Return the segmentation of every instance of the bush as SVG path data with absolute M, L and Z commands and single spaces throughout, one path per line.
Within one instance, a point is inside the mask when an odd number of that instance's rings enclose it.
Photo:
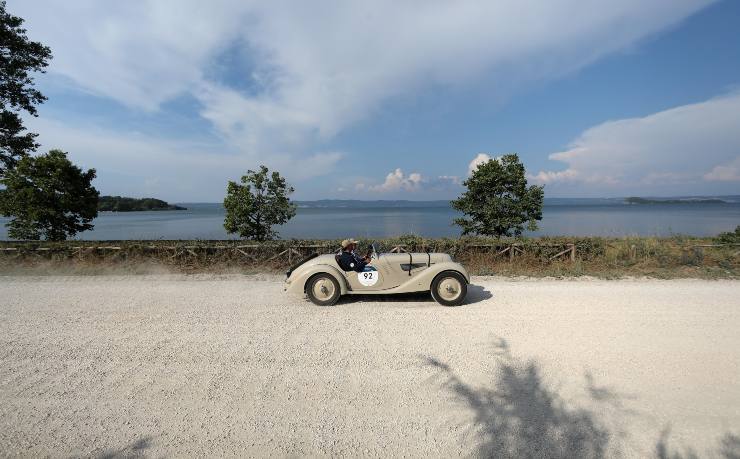
M 724 232 L 719 234 L 715 239 L 716 243 L 727 244 L 736 244 L 740 243 L 740 226 L 739 224 L 733 232 Z

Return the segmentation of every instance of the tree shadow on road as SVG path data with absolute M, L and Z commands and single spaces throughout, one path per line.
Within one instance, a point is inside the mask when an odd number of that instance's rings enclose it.
M 697 459 L 701 456 L 690 446 L 677 449 L 671 447 L 669 439 L 670 435 L 670 426 L 666 426 L 663 430 L 657 443 L 655 449 L 655 457 L 658 459 Z M 720 438 L 716 456 L 726 459 L 740 459 L 740 436 L 729 432 Z
M 152 436 L 147 436 L 141 438 L 138 440 L 127 445 L 120 449 L 115 450 L 109 449 L 97 456 L 98 459 L 123 459 L 141 457 L 146 456 L 144 451 L 152 446 Z
M 485 457 L 516 458 L 604 458 L 611 434 L 594 413 L 588 410 L 569 406 L 554 389 L 548 387 L 543 381 L 540 368 L 535 361 L 523 362 L 513 358 L 505 341 L 501 340 L 495 357 L 501 360 L 491 388 L 475 388 L 461 380 L 448 365 L 432 357 L 424 357 L 426 363 L 442 371 L 446 377 L 443 386 L 453 392 L 457 398 L 474 412 L 473 427 L 479 439 L 477 455 Z
M 558 391 L 544 381 L 540 365 L 534 360 L 524 361 L 513 356 L 506 341 L 501 339 L 493 345 L 492 354 L 498 365 L 490 386 L 476 387 L 464 382 L 449 365 L 433 357 L 422 356 L 424 363 L 438 369 L 443 377 L 442 387 L 452 392 L 456 400 L 475 413 L 469 425 L 478 439 L 475 456 L 503 458 L 573 458 L 630 457 L 639 453 L 623 443 L 627 435 L 619 426 L 640 414 L 625 402 L 638 400 L 635 395 L 621 393 L 611 387 L 598 385 L 590 373 L 585 373 L 585 393 L 588 397 L 586 402 L 577 406 L 563 398 Z M 669 441 L 670 427 L 666 427 L 655 445 L 654 456 L 658 459 L 692 459 L 700 457 L 691 447 L 671 448 Z M 725 459 L 740 459 L 740 436 L 727 432 L 721 439 L 717 448 L 709 453 Z

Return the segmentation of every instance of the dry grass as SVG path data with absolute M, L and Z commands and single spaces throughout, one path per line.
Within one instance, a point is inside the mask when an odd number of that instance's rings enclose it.
M 519 239 L 451 238 L 427 239 L 416 236 L 403 236 L 379 241 L 385 249 L 400 245 L 411 251 L 434 251 L 450 253 L 475 275 L 572 277 L 588 275 L 602 278 L 637 277 L 678 278 L 740 278 L 740 245 L 722 240 L 676 236 L 667 238 L 647 237 L 607 238 L 523 238 Z M 285 240 L 262 244 L 240 241 L 72 241 L 58 243 L 36 242 L 0 242 L 0 249 L 15 248 L 0 251 L 0 274 L 147 274 L 169 272 L 206 272 L 229 273 L 281 272 L 298 259 L 312 252 L 330 253 L 340 245 L 338 240 Z M 575 246 L 575 259 L 571 261 L 569 252 L 557 258 L 571 243 Z M 277 255 L 291 248 L 298 250 L 289 254 Z M 517 249 L 512 258 L 509 253 L 513 244 Z

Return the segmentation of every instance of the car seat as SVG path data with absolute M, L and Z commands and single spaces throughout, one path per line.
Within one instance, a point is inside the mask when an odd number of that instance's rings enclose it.
M 337 264 L 342 270 L 346 272 L 352 271 L 354 270 L 350 267 L 342 263 L 341 258 L 341 253 L 339 253 L 335 255 L 335 260 Z

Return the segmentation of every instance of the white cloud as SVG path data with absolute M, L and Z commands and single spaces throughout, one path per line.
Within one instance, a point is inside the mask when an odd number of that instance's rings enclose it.
M 10 8 L 28 18 L 34 35 L 54 46 L 56 56 L 52 70 L 67 75 L 85 87 L 127 103 L 152 106 L 201 81 L 205 69 L 226 46 L 242 39 L 256 70 L 244 71 L 245 80 L 252 73 L 262 82 L 267 81 L 273 100 L 320 116 L 315 116 L 327 131 L 389 95 L 402 93 L 408 85 L 424 80 L 448 84 L 461 83 L 493 66 L 521 65 L 528 76 L 539 77 L 574 69 L 671 25 L 711 2 L 707 0 L 666 0 L 647 3 L 637 0 L 582 2 L 578 0 L 540 1 L 412 1 L 402 3 L 384 0 L 365 5 L 331 0 L 302 3 L 279 1 L 214 0 L 207 3 L 194 0 L 123 2 L 112 4 L 95 0 L 25 2 L 12 0 Z
M 63 122 L 32 117 L 28 122 L 29 128 L 40 133 L 41 152 L 57 147 L 68 151 L 72 160 L 84 168 L 97 168 L 98 174 L 96 185 L 103 194 L 118 194 L 140 196 L 152 196 L 173 201 L 220 201 L 224 197 L 227 180 L 237 180 L 248 169 L 255 169 L 259 163 L 281 172 L 291 184 L 325 174 L 327 170 L 332 170 L 344 154 L 335 151 L 317 152 L 297 158 L 290 155 L 278 154 L 266 158 L 255 155 L 225 152 L 221 144 L 200 143 L 147 136 L 134 132 L 117 132 L 86 126 L 75 126 Z
M 530 175 L 529 178 L 539 183 L 546 184 L 555 182 L 576 180 L 578 177 L 577 171 L 570 169 L 562 171 L 541 171 L 535 175 Z
M 417 173 L 411 173 L 407 177 L 399 167 L 385 177 L 385 181 L 379 185 L 367 185 L 362 183 L 358 184 L 357 189 L 365 189 L 376 192 L 416 191 L 421 190 L 422 180 L 423 180 L 421 174 Z
M 293 110 L 289 107 L 276 104 L 264 98 L 248 98 L 234 90 L 206 83 L 200 85 L 195 95 L 205 105 L 201 115 L 210 121 L 229 143 L 249 152 L 299 151 L 311 142 L 315 124 L 313 120 L 305 113 Z
M 472 175 L 473 173 L 480 165 L 486 163 L 493 158 L 487 154 L 483 153 L 479 153 L 468 165 L 468 175 Z
M 383 183 L 375 185 L 369 184 L 367 179 L 360 179 L 354 186 L 355 191 L 368 191 L 378 193 L 391 193 L 404 191 L 417 192 L 434 192 L 459 191 L 463 180 L 458 176 L 447 175 L 434 177 L 425 177 L 421 174 L 416 172 L 405 175 L 401 168 L 397 168 L 393 171 L 388 173 Z M 345 191 L 346 187 L 342 187 L 341 191 Z
M 445 184 L 456 185 L 460 185 L 462 184 L 462 180 L 457 176 L 441 176 L 437 177 L 437 181 L 438 181 Z
M 82 89 L 98 95 L 112 98 L 128 106 L 149 110 L 156 110 L 161 103 L 190 90 L 202 79 L 211 59 L 239 35 L 239 29 L 244 26 L 246 9 L 232 7 L 235 2 L 219 0 L 203 2 L 197 0 L 116 2 L 92 0 L 65 1 L 61 0 L 34 1 L 10 0 L 8 9 L 24 18 L 31 37 L 50 46 L 54 56 L 49 71 L 67 77 Z
M 708 181 L 733 182 L 740 182 L 740 154 L 735 160 L 725 164 L 716 166 L 709 172 L 704 175 L 704 179 Z
M 577 138 L 566 151 L 550 155 L 550 159 L 565 163 L 568 167 L 562 171 L 543 171 L 529 177 L 541 183 L 587 183 L 604 188 L 617 186 L 621 189 L 653 189 L 657 186 L 674 185 L 674 190 L 681 191 L 678 185 L 687 185 L 708 181 L 737 181 L 740 173 L 740 91 L 699 103 L 677 107 L 643 117 L 611 121 L 588 129 Z
M 226 0 L 145 0 L 134 2 L 69 1 L 55 0 L 35 1 L 9 0 L 9 9 L 25 18 L 32 37 L 50 45 L 55 56 L 49 72 L 68 78 L 82 89 L 142 110 L 156 110 L 162 103 L 184 93 L 194 95 L 204 106 L 202 114 L 227 138 L 249 154 L 288 154 L 298 158 L 308 146 L 318 145 L 347 126 L 372 115 L 389 98 L 437 85 L 462 87 L 482 78 L 497 92 L 511 83 L 553 78 L 578 69 L 607 54 L 629 47 L 644 38 L 671 26 L 712 2 L 708 0 L 613 0 L 503 1 L 383 0 L 367 3 L 321 0 L 310 2 Z M 244 62 L 240 82 L 214 81 L 211 74 L 219 68 L 218 57 L 232 47 Z M 228 85 L 253 87 L 250 91 L 238 92 Z

